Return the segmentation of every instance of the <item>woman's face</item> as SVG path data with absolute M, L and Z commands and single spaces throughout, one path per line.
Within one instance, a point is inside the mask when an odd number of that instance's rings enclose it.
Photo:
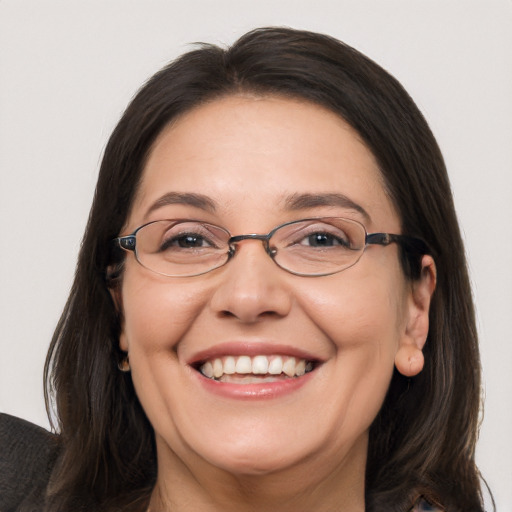
M 193 468 L 215 468 L 237 474 L 263 474 L 305 465 L 319 478 L 355 464 L 364 469 L 368 429 L 382 403 L 390 381 L 397 349 L 408 340 L 412 309 L 411 287 L 401 272 L 396 246 L 369 246 L 357 264 L 341 273 L 322 277 L 302 277 L 285 272 L 272 261 L 258 240 L 241 241 L 236 256 L 225 266 L 197 277 L 167 278 L 143 268 L 129 253 L 117 301 L 124 312 L 120 348 L 129 352 L 132 377 L 139 398 L 156 433 L 159 460 L 178 460 Z M 308 217 L 344 217 L 364 223 L 368 232 L 400 233 L 400 221 L 384 187 L 375 159 L 356 134 L 342 119 L 321 107 L 301 101 L 271 97 L 230 96 L 196 108 L 162 132 L 151 151 L 135 201 L 122 234 L 130 233 L 141 225 L 153 220 L 190 218 L 222 226 L 232 234 L 267 233 L 279 224 Z M 197 365 L 208 361 L 229 373 L 230 357 L 264 365 L 280 358 L 284 363 L 295 356 L 299 375 L 301 364 L 313 362 L 314 369 L 301 376 L 227 376 L 212 380 L 201 373 Z

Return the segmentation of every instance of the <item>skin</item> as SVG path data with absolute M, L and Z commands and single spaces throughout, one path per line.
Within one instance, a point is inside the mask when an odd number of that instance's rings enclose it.
M 115 298 L 124 318 L 119 346 L 128 353 L 135 390 L 157 434 L 158 480 L 151 501 L 151 510 L 196 511 L 273 511 L 277 510 L 364 511 L 364 478 L 369 428 L 383 401 L 395 365 L 406 375 L 416 375 L 422 368 L 422 347 L 428 331 L 428 305 L 436 282 L 433 261 L 424 256 L 422 278 L 413 284 L 406 280 L 399 265 L 397 246 L 370 246 L 355 266 L 335 275 L 313 278 L 298 277 L 277 268 L 257 240 L 240 243 L 236 257 L 223 267 L 202 276 L 183 278 L 166 278 L 143 268 L 128 254 L 122 285 Z M 341 216 L 361 221 L 369 232 L 400 233 L 400 221 L 384 187 L 375 159 L 353 130 L 339 117 L 317 105 L 290 99 L 236 95 L 216 100 L 190 111 L 161 133 L 150 153 L 138 192 L 122 235 L 149 221 L 168 218 L 195 218 L 225 227 L 231 234 L 266 233 L 283 222 L 314 216 Z M 306 351 L 323 361 L 302 387 L 290 393 L 266 400 L 237 400 L 215 395 L 199 384 L 201 377 L 186 363 L 196 353 L 225 342 L 278 344 Z M 317 205 L 290 211 L 284 200 L 294 194 L 321 194 L 334 192 L 343 194 L 366 210 L 368 218 L 355 209 L 336 205 Z M 169 192 L 205 194 L 217 204 L 215 212 L 187 204 L 168 204 L 147 212 L 159 198 Z

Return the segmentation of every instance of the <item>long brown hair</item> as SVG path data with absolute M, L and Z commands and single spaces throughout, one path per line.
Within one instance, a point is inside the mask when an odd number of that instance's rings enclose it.
M 480 367 L 473 306 L 464 252 L 445 165 L 437 144 L 420 111 L 397 80 L 361 53 L 329 36 L 282 28 L 252 30 L 227 50 L 207 44 L 187 53 L 154 75 L 138 92 L 112 134 L 103 157 L 96 192 L 79 257 L 74 284 L 50 347 L 45 370 L 47 407 L 55 404 L 63 449 L 49 488 L 47 511 L 89 510 L 143 510 L 157 476 L 153 431 L 137 399 L 129 376 L 116 369 L 121 355 L 118 345 L 119 321 L 108 290 L 107 268 L 122 264 L 123 255 L 110 250 L 110 242 L 123 227 L 153 142 L 165 126 L 193 107 L 216 98 L 241 92 L 299 98 L 327 107 L 351 125 L 376 157 L 386 186 L 401 219 L 403 233 L 423 238 L 431 249 L 437 264 L 437 286 L 430 309 L 430 330 L 424 351 L 426 368 L 415 378 L 407 379 L 395 371 L 385 403 L 371 427 L 366 477 L 366 510 L 407 512 L 420 495 L 450 511 L 482 511 L 479 477 L 474 460 L 480 397 Z M 405 275 L 416 280 L 419 267 L 404 253 L 402 259 Z

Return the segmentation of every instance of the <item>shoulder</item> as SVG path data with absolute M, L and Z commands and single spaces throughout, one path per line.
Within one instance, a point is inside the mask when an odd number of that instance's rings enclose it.
M 33 502 L 38 505 L 42 505 L 47 484 L 58 453 L 59 444 L 57 435 L 52 434 L 44 429 L 27 421 L 5 414 L 0 414 L 0 511 L 16 511 L 20 506 Z

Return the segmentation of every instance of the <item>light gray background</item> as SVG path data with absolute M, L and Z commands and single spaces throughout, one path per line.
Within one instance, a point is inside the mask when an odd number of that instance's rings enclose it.
M 496 497 L 499 512 L 512 510 L 512 339 L 509 325 L 512 315 L 512 1 L 386 0 L 246 1 L 242 0 L 134 1 L 127 0 L 79 1 L 0 0 L 0 328 L 0 409 L 47 426 L 42 393 L 42 372 L 45 353 L 71 283 L 76 257 L 93 192 L 100 158 L 107 138 L 131 96 L 147 77 L 195 41 L 229 43 L 248 29 L 265 25 L 284 25 L 326 32 L 360 49 L 390 71 L 405 85 L 430 123 L 446 158 L 468 253 L 478 315 L 484 374 L 485 414 L 476 458 Z

